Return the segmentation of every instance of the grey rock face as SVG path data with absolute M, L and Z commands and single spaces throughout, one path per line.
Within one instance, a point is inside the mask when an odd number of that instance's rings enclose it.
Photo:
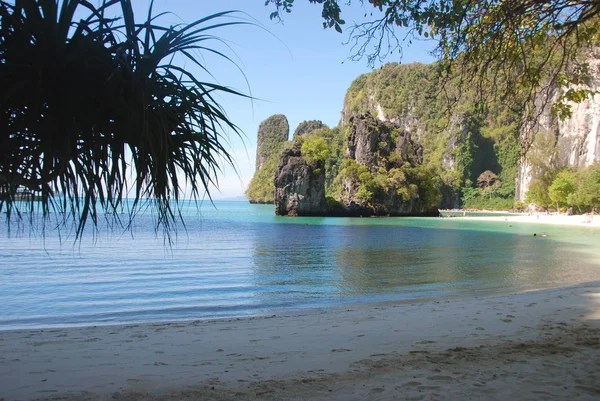
M 535 126 L 526 126 L 521 135 L 521 140 L 523 149 L 516 184 L 516 198 L 523 201 L 532 181 L 540 175 L 548 168 L 556 169 L 566 167 L 584 167 L 600 160 L 600 94 L 595 95 L 578 104 L 571 104 L 572 116 L 562 121 L 551 113 L 551 105 L 559 99 L 561 92 L 557 88 L 550 93 L 540 95 L 536 102 L 541 113 L 540 117 Z M 600 48 L 596 47 L 589 51 L 585 61 L 589 64 L 591 79 L 588 88 L 600 93 Z
M 411 134 L 405 131 L 391 123 L 379 121 L 370 114 L 363 114 L 350 118 L 350 133 L 347 144 L 347 157 L 356 160 L 357 164 L 370 167 L 383 166 L 391 162 L 385 160 L 394 153 L 399 157 L 391 164 L 402 164 L 406 162 L 413 164 L 422 164 L 422 147 L 412 140 Z
M 301 150 L 297 146 L 283 152 L 276 172 L 275 181 L 275 213 L 279 216 L 301 216 L 322 215 L 326 213 L 325 192 L 325 188 L 324 184 L 325 180 L 323 169 L 316 166 L 312 166 L 308 164 L 302 155 Z
M 297 141 L 292 148 L 284 151 L 281 155 L 275 178 L 275 215 L 286 216 L 331 215 L 350 216 L 395 215 L 437 215 L 437 209 L 428 209 L 426 205 L 426 196 L 419 187 L 423 179 L 411 169 L 423 163 L 422 147 L 413 141 L 409 133 L 389 122 L 381 122 L 369 113 L 350 117 L 349 122 L 349 134 L 344 158 L 354 160 L 362 171 L 368 170 L 373 177 L 383 173 L 388 183 L 367 201 L 361 188 L 362 173 L 357 175 L 353 173 L 342 177 L 340 198 L 341 204 L 334 206 L 329 211 L 325 195 L 325 185 L 324 166 L 308 163 L 301 153 L 301 141 Z
M 375 176 L 381 173 L 388 174 L 393 169 L 399 169 L 408 164 L 414 167 L 423 163 L 422 147 L 412 140 L 410 133 L 389 122 L 382 122 L 368 113 L 349 117 L 349 128 L 350 132 L 347 143 L 346 158 L 355 160 L 358 165 L 366 167 Z M 428 211 L 420 197 L 416 196 L 405 199 L 393 188 L 378 194 L 373 201 L 368 203 L 362 202 L 357 196 L 361 183 L 352 177 L 347 177 L 342 183 L 342 202 L 348 210 L 361 215 L 413 215 L 436 214 L 435 210 Z M 407 182 L 405 184 L 420 184 L 417 182 Z
M 416 164 L 422 164 L 422 147 L 413 142 L 410 134 L 391 123 L 379 121 L 369 113 L 350 117 L 349 121 L 350 129 L 350 133 L 347 143 L 346 158 L 353 159 L 360 165 L 367 166 L 371 171 L 375 172 L 380 167 L 389 167 L 390 162 L 386 159 L 393 153 L 396 153 L 400 158 L 394 163 L 399 163 L 408 162 Z
M 294 132 L 293 139 L 302 136 L 318 129 L 324 128 L 328 127 L 319 120 L 307 120 L 309 121 L 304 121 L 300 123 Z

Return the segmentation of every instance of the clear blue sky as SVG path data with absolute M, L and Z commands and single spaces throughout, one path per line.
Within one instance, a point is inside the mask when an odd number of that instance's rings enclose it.
M 191 22 L 213 13 L 228 10 L 238 10 L 244 13 L 239 16 L 258 25 L 226 27 L 213 32 L 225 40 L 231 49 L 215 43 L 216 47 L 233 57 L 243 74 L 232 64 L 211 55 L 202 55 L 208 69 L 218 83 L 252 95 L 256 100 L 226 97 L 222 99 L 222 104 L 231 120 L 246 134 L 243 141 L 230 135 L 230 146 L 238 168 L 237 175 L 232 168 L 225 168 L 220 180 L 220 191 L 211 191 L 215 199 L 242 195 L 254 172 L 257 130 L 260 122 L 274 114 L 284 114 L 288 118 L 291 134 L 302 120 L 321 120 L 330 127 L 337 126 L 340 116 L 345 92 L 356 77 L 371 70 L 365 60 L 355 62 L 347 59 L 351 53 L 351 47 L 343 44 L 347 39 L 347 34 L 340 34 L 332 29 L 322 29 L 321 6 L 309 4 L 308 0 L 296 0 L 293 13 L 285 15 L 283 23 L 269 20 L 272 7 L 267 7 L 264 0 L 154 0 L 155 12 L 168 11 L 174 13 L 163 18 L 162 23 Z M 415 61 L 426 62 L 434 61 L 428 52 L 432 47 L 425 42 L 418 42 L 405 50 L 402 59 L 388 59 L 408 63 Z M 356 0 L 351 7 L 344 10 L 344 17 L 347 26 L 365 20 L 365 12 L 371 13 L 375 9 L 368 4 L 364 8 Z M 148 0 L 135 0 L 136 18 L 139 22 L 146 16 Z M 188 62 L 185 66 L 203 79 L 212 79 Z

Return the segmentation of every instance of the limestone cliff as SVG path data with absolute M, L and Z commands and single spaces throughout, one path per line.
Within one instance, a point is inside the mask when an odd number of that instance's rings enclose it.
M 302 154 L 301 147 L 301 142 L 296 142 L 293 147 L 284 151 L 281 156 L 275 175 L 275 214 L 279 216 L 307 216 L 324 215 L 327 211 L 325 199 L 325 179 L 322 167 L 316 163 L 309 163 Z
M 320 129 L 298 137 L 291 148 L 282 153 L 275 177 L 275 209 L 277 215 L 291 215 L 296 216 L 309 215 L 366 216 L 437 215 L 437 208 L 440 198 L 440 192 L 431 181 L 431 176 L 423 165 L 422 147 L 413 141 L 410 134 L 394 124 L 381 122 L 367 113 L 350 117 L 346 129 L 342 132 L 337 129 Z M 345 133 L 346 139 L 341 141 L 339 135 Z
M 412 140 L 409 132 L 394 124 L 378 121 L 370 113 L 351 116 L 349 120 L 349 134 L 346 146 L 347 148 L 346 154 L 348 159 L 353 159 L 360 165 L 367 166 L 374 174 L 381 167 L 385 168 L 392 164 L 400 165 L 406 162 L 416 165 L 422 163 L 422 146 L 418 145 Z M 389 157 L 393 154 L 398 157 L 391 163 Z
M 565 167 L 584 167 L 600 160 L 600 48 L 594 48 L 588 54 L 585 61 L 589 64 L 591 79 L 588 87 L 597 94 L 578 104 L 570 104 L 572 115 L 563 121 L 553 114 L 550 106 L 557 101 L 562 93 L 560 89 L 555 89 L 548 93 L 539 96 L 536 102 L 540 116 L 535 126 L 527 125 L 521 132 L 521 145 L 523 149 L 517 176 L 516 199 L 524 200 L 532 180 L 542 175 L 545 171 L 554 170 Z
M 273 203 L 274 197 L 274 186 L 273 181 L 280 154 L 288 142 L 289 130 L 289 124 L 287 119 L 284 115 L 278 114 L 270 117 L 260 123 L 257 136 L 256 165 L 255 173 L 246 191 L 246 195 L 251 203 Z
M 262 150 L 257 151 L 257 175 L 261 175 L 263 181 L 272 180 L 279 165 L 276 195 L 274 189 L 269 193 L 280 199 L 277 206 L 279 214 L 322 214 L 326 202 L 329 214 L 352 215 L 400 215 L 429 213 L 437 207 L 454 207 L 511 209 L 517 200 L 523 200 L 532 180 L 545 174 L 551 176 L 564 166 L 587 166 L 600 159 L 600 94 L 581 103 L 572 105 L 572 116 L 563 121 L 553 115 L 550 106 L 563 96 L 558 89 L 551 90 L 536 100 L 538 120 L 535 125 L 523 125 L 523 108 L 510 106 L 497 99 L 482 100 L 475 89 L 464 85 L 460 79 L 451 77 L 441 80 L 436 65 L 413 64 L 403 65 L 390 63 L 370 73 L 359 76 L 351 85 L 346 95 L 340 125 L 331 129 L 316 121 L 306 121 L 300 124 L 295 133 L 295 146 L 280 158 L 282 146 L 277 157 L 264 160 Z M 600 50 L 594 49 L 587 57 L 592 77 L 588 88 L 600 93 Z M 478 178 L 485 172 L 492 172 L 497 178 L 493 186 L 477 186 Z M 317 179 L 323 172 L 325 192 L 322 197 L 321 178 Z M 340 202 L 333 213 L 331 207 L 336 201 Z M 319 159 L 320 167 L 310 164 Z M 268 175 L 264 166 L 269 163 Z
M 470 88 L 457 86 L 458 81 L 450 79 L 441 83 L 433 65 L 418 64 L 400 65 L 391 63 L 357 78 L 348 90 L 340 123 L 346 127 L 351 116 L 360 113 L 370 113 L 383 122 L 389 122 L 410 133 L 414 141 L 423 146 L 423 163 L 436 169 L 442 180 L 442 207 L 454 207 L 464 205 L 465 193 L 475 193 L 477 176 L 488 169 L 498 175 L 501 185 L 494 195 L 499 204 L 511 209 L 513 200 L 524 200 L 531 181 L 547 172 L 554 172 L 565 166 L 582 167 L 600 160 L 600 94 L 580 103 L 571 105 L 572 117 L 562 121 L 551 112 L 551 107 L 563 94 L 557 88 L 538 96 L 536 115 L 540 118 L 535 126 L 527 125 L 520 129 L 524 114 L 498 101 L 491 100 L 483 107 L 477 103 L 477 96 Z M 585 61 L 589 66 L 591 78 L 588 89 L 600 93 L 600 48 L 595 48 L 588 53 Z M 448 99 L 456 102 L 448 115 Z
M 340 174 L 342 185 L 339 199 L 346 209 L 360 215 L 388 215 L 392 216 L 411 215 L 437 215 L 437 208 L 441 195 L 431 181 L 423 166 L 423 147 L 411 139 L 411 134 L 395 124 L 380 121 L 368 113 L 352 116 L 348 119 L 349 133 L 346 144 L 346 167 Z
M 277 152 L 282 144 L 288 140 L 289 134 L 289 124 L 287 119 L 283 114 L 278 114 L 270 117 L 260 123 L 257 138 L 256 165 L 256 171 L 260 171 L 266 162 L 270 155 Z
M 459 207 L 463 188 L 474 187 L 477 178 L 482 172 L 490 170 L 499 175 L 502 186 L 495 195 L 504 199 L 511 206 L 519 151 L 518 134 L 516 127 L 517 116 L 502 104 L 491 104 L 484 108 L 478 106 L 476 94 L 460 87 L 453 80 L 441 81 L 435 64 L 429 65 L 417 63 L 405 65 L 390 63 L 370 73 L 358 77 L 351 85 L 346 95 L 341 124 L 347 126 L 352 115 L 370 113 L 380 121 L 390 123 L 409 134 L 414 142 L 422 146 L 423 163 L 435 171 L 441 180 L 439 186 L 443 195 L 440 207 Z M 456 102 L 451 114 L 447 106 L 452 98 Z

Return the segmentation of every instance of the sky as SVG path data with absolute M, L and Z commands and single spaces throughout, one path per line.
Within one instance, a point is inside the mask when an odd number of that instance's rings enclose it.
M 332 128 L 338 124 L 345 94 L 352 81 L 360 75 L 372 71 L 366 60 L 352 61 L 347 58 L 352 54 L 350 45 L 344 45 L 348 38 L 346 33 L 341 34 L 332 29 L 323 29 L 320 5 L 312 5 L 306 0 L 296 0 L 292 14 L 283 15 L 283 22 L 268 19 L 273 6 L 265 6 L 265 0 L 154 0 L 155 13 L 166 11 L 172 13 L 161 18 L 161 24 L 189 23 L 208 15 L 227 10 L 238 10 L 237 18 L 252 24 L 224 27 L 212 32 L 224 41 L 211 43 L 236 63 L 208 54 L 199 55 L 212 77 L 188 61 L 183 66 L 200 78 L 226 86 L 252 96 L 254 100 L 238 97 L 227 96 L 218 99 L 229 117 L 243 132 L 242 139 L 228 132 L 228 145 L 236 164 L 236 169 L 225 166 L 219 178 L 219 190 L 210 190 L 213 199 L 223 199 L 241 196 L 253 175 L 255 167 L 256 139 L 259 124 L 273 114 L 284 114 L 290 123 L 290 136 L 301 121 L 308 120 L 320 120 Z M 389 57 L 390 62 L 430 62 L 434 59 L 429 54 L 433 44 L 426 42 L 417 42 L 403 51 L 402 59 Z M 366 20 L 365 13 L 372 13 L 375 9 L 368 4 L 364 8 L 356 0 L 352 6 L 342 11 L 347 26 Z M 139 22 L 146 16 L 149 0 L 134 0 L 136 18 Z

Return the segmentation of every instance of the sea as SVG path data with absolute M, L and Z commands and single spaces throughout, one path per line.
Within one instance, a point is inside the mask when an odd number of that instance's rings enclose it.
M 98 228 L 88 228 L 79 241 L 71 231 L 48 224 L 43 228 L 25 216 L 20 223 L 8 227 L 4 215 L 0 224 L 0 330 L 219 319 L 283 314 L 380 302 L 411 302 L 506 294 L 600 280 L 600 228 L 575 227 L 467 220 L 458 218 L 365 218 L 275 217 L 273 205 L 252 205 L 246 202 L 183 203 L 181 212 L 185 222 L 172 230 L 169 237 L 161 230 L 156 230 L 157 215 L 150 209 L 140 212 L 128 230 L 99 222 Z

